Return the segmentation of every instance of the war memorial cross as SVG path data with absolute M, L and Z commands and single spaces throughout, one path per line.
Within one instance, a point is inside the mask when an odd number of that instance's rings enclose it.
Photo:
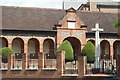
M 103 31 L 103 29 L 99 28 L 99 23 L 96 23 L 95 28 L 92 28 L 92 31 L 95 31 L 95 68 L 100 68 L 100 46 L 99 33 L 101 31 Z

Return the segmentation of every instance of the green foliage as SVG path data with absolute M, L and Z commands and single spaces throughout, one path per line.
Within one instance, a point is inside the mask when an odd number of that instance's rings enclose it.
M 57 51 L 61 51 L 64 50 L 65 52 L 65 59 L 68 60 L 73 60 L 74 58 L 73 49 L 69 41 L 67 40 L 63 41 L 63 43 L 58 47 Z
M 117 33 L 118 37 L 119 39 L 120 37 L 120 33 Z
M 86 45 L 83 47 L 82 52 L 82 56 L 87 56 L 87 61 L 90 62 L 94 62 L 95 58 L 95 47 L 89 40 Z
M 117 28 L 118 28 L 118 33 L 117 34 L 119 39 L 120 37 L 120 19 L 116 19 L 114 23 L 113 24 L 114 27 Z
M 0 55 L 2 55 L 2 58 L 7 59 L 8 55 L 10 54 L 14 54 L 14 53 L 13 49 L 6 47 L 2 48 L 0 50 Z
M 120 19 L 119 19 L 115 20 L 115 22 L 113 24 L 113 26 L 117 28 L 118 27 L 120 27 Z

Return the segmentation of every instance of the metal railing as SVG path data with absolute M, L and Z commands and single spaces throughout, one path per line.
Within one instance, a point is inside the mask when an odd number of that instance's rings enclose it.
M 0 69 L 3 70 L 7 70 L 8 68 L 8 63 L 4 63 L 2 62 L 0 66 Z
M 12 69 L 16 69 L 14 70 L 18 69 L 21 69 L 22 71 L 22 53 L 16 53 L 13 57 L 13 62 Z
M 38 69 L 38 53 L 29 53 L 31 54 L 27 56 L 29 56 L 28 59 L 29 57 L 28 61 L 29 59 L 28 64 L 27 70 L 28 69 Z
M 113 74 L 111 75 L 116 74 L 116 60 L 114 59 L 100 59 L 100 61 L 99 68 L 100 66 L 99 71 L 99 73 L 103 73 L 107 75 L 109 74 Z M 98 71 L 94 72 L 95 67 L 94 69 L 94 63 L 87 63 L 86 70 L 86 74 L 90 74 L 98 72 Z
M 114 59 L 102 59 L 101 61 L 100 59 L 101 65 L 101 72 L 108 74 L 115 74 L 116 72 L 116 60 Z

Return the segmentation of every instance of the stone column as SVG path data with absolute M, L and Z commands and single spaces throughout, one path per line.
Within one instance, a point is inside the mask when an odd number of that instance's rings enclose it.
M 8 57 L 8 71 L 10 71 L 12 69 L 13 65 L 13 61 L 15 54 L 9 54 Z
M 28 53 L 28 44 L 26 42 L 24 45 L 24 53 Z
M 40 52 L 43 52 L 43 44 L 40 44 Z
M 113 59 L 114 54 L 113 45 L 110 45 L 110 59 Z
M 44 53 L 43 52 L 39 52 L 38 55 L 38 69 L 41 71 L 44 67 Z
M 84 75 L 86 71 L 87 61 L 87 57 L 85 56 L 79 56 L 78 59 L 78 74 L 79 78 L 85 77 L 84 76 Z
M 62 74 L 63 74 L 65 66 L 65 51 L 61 51 L 57 52 L 57 68 L 59 73 Z
M 22 55 L 22 70 L 25 71 L 27 67 L 27 55 L 28 54 L 24 53 Z
M 10 43 L 8 43 L 8 48 L 12 48 L 12 42 Z

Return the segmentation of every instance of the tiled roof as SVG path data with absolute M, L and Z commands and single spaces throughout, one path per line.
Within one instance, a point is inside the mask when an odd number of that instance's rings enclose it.
M 98 5 L 116 5 L 116 6 L 120 5 L 120 3 L 116 2 L 97 2 Z
M 120 7 L 120 2 L 96 2 L 97 6 L 111 6 L 114 7 L 112 6 Z M 88 8 L 90 5 L 90 3 L 88 1 L 86 4 L 82 4 L 79 8 L 83 5 L 87 6 Z
M 53 31 L 53 29 L 54 25 L 58 23 L 66 14 L 66 11 L 61 9 L 52 9 L 36 8 L 32 8 L 16 7 L 7 7 L 3 6 L 1 7 L 2 9 L 2 29 L 17 30 L 32 30 Z M 113 22 L 118 18 L 118 14 L 110 13 L 93 12 L 85 11 L 77 11 L 77 16 L 88 26 L 87 30 L 90 32 L 92 27 L 94 27 L 95 23 L 98 22 L 100 23 L 100 27 L 104 28 L 105 31 L 103 32 L 108 33 L 113 33 L 117 32 L 117 29 L 112 26 Z

